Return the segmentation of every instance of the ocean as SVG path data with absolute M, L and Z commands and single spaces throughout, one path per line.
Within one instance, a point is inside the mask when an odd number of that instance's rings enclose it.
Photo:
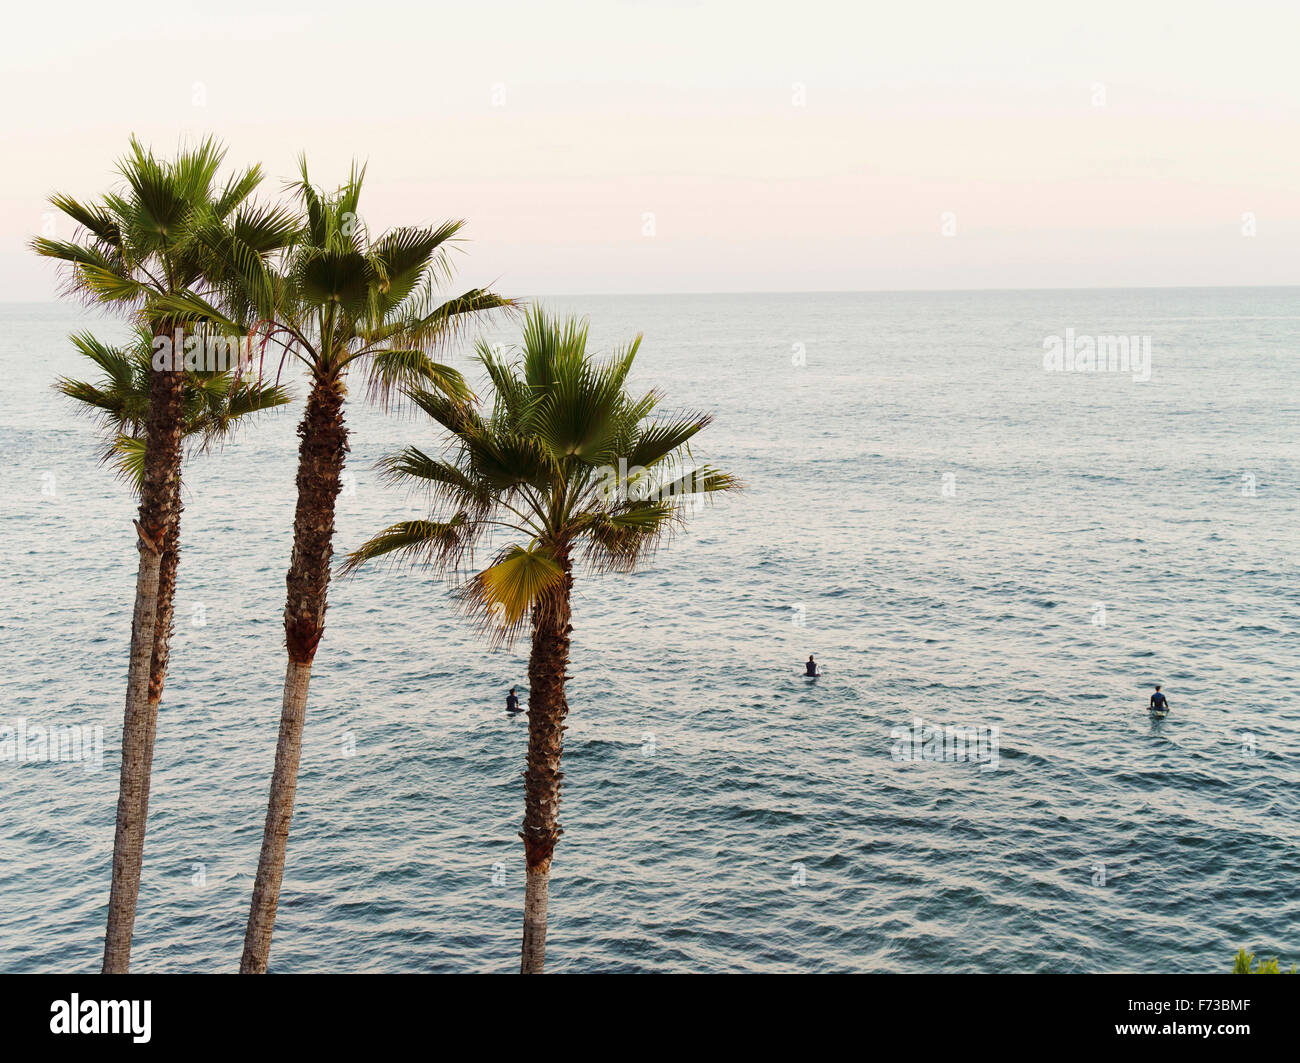
M 663 391 L 664 405 L 712 411 L 696 455 L 741 476 L 748 490 L 709 507 L 638 575 L 578 578 L 560 840 L 552 870 L 547 963 L 550 971 L 1226 972 L 1238 947 L 1300 961 L 1300 581 L 1300 308 L 1294 288 L 565 297 L 543 303 L 590 316 L 597 351 L 645 333 L 633 384 Z M 520 824 L 526 720 L 503 712 L 509 686 L 526 687 L 527 642 L 494 653 L 452 607 L 446 586 L 420 570 L 377 568 L 335 583 L 313 681 L 297 804 L 271 958 L 273 972 L 517 971 L 524 881 Z M 56 375 L 86 373 L 65 337 L 82 326 L 120 337 L 123 326 L 70 304 L 0 306 L 0 535 L 0 727 L 101 726 L 103 764 L 0 758 L 0 971 L 98 971 L 108 894 L 135 560 L 131 493 L 98 463 L 95 426 L 50 389 Z M 246 427 L 221 450 L 188 458 L 176 635 L 159 725 L 133 970 L 236 971 L 263 826 L 284 669 L 282 618 L 303 384 L 287 371 L 297 402 Z M 347 417 L 354 434 L 335 545 L 339 554 L 395 520 L 421 515 L 419 500 L 380 483 L 375 460 L 404 445 L 437 446 L 426 420 L 367 406 L 358 380 Z M 1153 721 L 1144 707 L 1155 682 L 1170 696 L 1169 718 Z M 1063 348 L 1101 361 L 1044 365 Z M 798 675 L 811 653 L 825 671 L 815 682 Z M 448 358 L 473 373 L 466 348 Z

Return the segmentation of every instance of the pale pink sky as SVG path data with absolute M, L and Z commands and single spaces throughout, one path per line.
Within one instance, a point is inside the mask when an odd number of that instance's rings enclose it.
M 113 163 L 132 131 L 161 151 L 208 131 L 227 141 L 232 162 L 263 161 L 273 193 L 304 149 L 320 182 L 337 181 L 354 155 L 371 166 L 364 212 L 372 228 L 465 216 L 470 226 L 459 278 L 517 293 L 1283 284 L 1300 284 L 1300 82 L 1292 53 L 1300 34 L 1300 6 L 1293 3 L 924 3 L 504 2 L 457 6 L 318 3 L 306 13 L 273 2 L 36 4 L 7 12 L 0 64 L 6 162 L 0 204 L 0 301 L 51 299 L 54 277 L 22 248 L 44 222 L 44 196 L 56 188 L 87 197 L 109 187 Z M 1248 212 L 1258 235 L 1241 235 Z

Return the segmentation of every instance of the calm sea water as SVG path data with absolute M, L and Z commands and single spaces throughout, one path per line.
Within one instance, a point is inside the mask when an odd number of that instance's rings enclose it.
M 1293 289 L 571 298 L 549 305 L 590 313 L 598 346 L 646 333 L 636 382 L 717 414 L 700 451 L 748 482 L 748 492 L 707 511 L 643 573 L 578 583 L 561 840 L 553 869 L 547 966 L 556 971 L 1192 971 L 1225 969 L 1238 945 L 1300 961 L 1300 799 L 1298 770 L 1300 302 Z M 375 570 L 336 585 L 314 676 L 298 802 L 271 962 L 280 971 L 509 971 L 517 968 L 523 888 L 521 778 L 527 723 L 502 711 L 509 685 L 526 686 L 526 646 L 490 654 L 425 573 Z M 105 764 L 0 762 L 0 970 L 97 970 L 107 898 L 135 554 L 129 493 L 97 464 L 94 428 L 48 388 L 56 374 L 81 370 L 64 336 L 87 322 L 111 335 L 118 327 L 69 307 L 0 307 L 0 534 L 0 723 L 103 725 Z M 173 661 L 161 716 L 133 968 L 143 971 L 235 970 L 262 830 L 283 671 L 281 616 L 294 496 L 296 404 L 248 429 L 222 451 L 189 461 Z M 355 403 L 349 417 L 355 435 L 336 543 L 345 550 L 419 504 L 378 482 L 373 461 L 401 444 L 434 442 L 427 424 Z M 1066 331 L 1150 337 L 1151 377 L 1044 371 L 1044 339 Z M 998 728 L 997 765 L 899 760 L 893 731 L 922 724 Z M 1152 683 L 1163 682 L 1174 712 L 1157 724 L 1143 710 Z M 795 674 L 811 652 L 827 673 L 813 684 Z

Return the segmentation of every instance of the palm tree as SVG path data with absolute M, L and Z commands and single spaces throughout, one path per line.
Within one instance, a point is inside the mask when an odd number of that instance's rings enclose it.
M 278 248 L 291 231 L 281 211 L 257 208 L 246 201 L 262 179 L 259 166 L 239 171 L 221 187 L 215 182 L 225 151 L 211 138 L 169 160 L 160 160 L 133 138 L 119 169 L 124 186 L 89 204 L 58 194 L 49 201 L 79 227 L 72 240 L 37 238 L 32 250 L 63 263 L 69 292 L 130 314 L 170 351 L 177 347 L 185 322 L 159 309 L 160 300 L 207 287 L 214 278 L 211 257 L 198 233 L 216 228 L 227 231 L 247 255 L 257 258 Z M 122 758 L 103 973 L 127 973 L 141 872 L 156 720 L 149 687 L 156 653 L 159 602 L 165 556 L 179 548 L 181 438 L 184 430 L 185 376 L 165 359 L 151 365 L 148 401 L 144 416 L 144 448 L 137 529 L 139 555 L 122 738 Z M 163 626 L 161 663 L 165 666 L 167 635 Z
M 152 371 L 153 337 L 148 328 L 137 326 L 131 345 L 124 347 L 105 344 L 86 331 L 70 337 L 75 348 L 100 369 L 100 379 L 94 382 L 67 377 L 57 379 L 55 389 L 78 404 L 82 410 L 97 417 L 108 438 L 100 457 L 139 493 L 143 482 L 145 450 L 144 426 L 147 418 Z M 205 368 L 186 372 L 183 405 L 183 436 L 205 450 L 231 435 L 239 422 L 254 413 L 290 402 L 287 390 L 238 373 L 236 368 Z M 172 543 L 166 544 L 161 558 L 153 650 L 149 680 L 149 718 L 155 722 L 167 671 L 179 553 Z
M 595 572 L 630 572 L 642 564 L 695 507 L 714 494 L 741 486 L 732 476 L 709 466 L 690 467 L 690 440 L 711 422 L 710 414 L 691 412 L 651 418 L 660 398 L 653 392 L 637 398 L 624 389 L 641 337 L 603 363 L 588 357 L 586 323 L 552 320 L 536 309 L 525 323 L 521 363 L 508 363 L 481 343 L 477 351 L 495 392 L 488 412 L 421 388 L 411 394 L 416 404 L 452 435 L 447 454 L 436 458 L 413 446 L 383 461 L 389 481 L 427 487 L 433 507 L 429 519 L 395 523 L 348 556 L 345 572 L 388 553 L 454 573 L 478 541 L 489 540 L 496 551 L 493 563 L 458 586 L 463 605 L 498 642 L 510 642 L 530 622 L 529 741 L 525 773 L 525 813 L 520 835 L 525 848 L 526 884 L 521 973 L 543 972 L 549 872 L 559 834 L 562 738 L 568 709 L 565 690 L 575 561 Z
M 303 365 L 310 378 L 310 392 L 299 432 L 298 494 L 284 618 L 288 657 L 278 738 L 263 838 L 241 962 L 241 974 L 266 972 L 295 797 L 311 668 L 324 629 L 336 505 L 349 440 L 344 415 L 347 372 L 359 363 L 365 369 L 371 395 L 385 403 L 401 385 L 418 382 L 435 393 L 463 400 L 467 394 L 461 374 L 428 355 L 478 314 L 514 304 L 490 291 L 475 289 L 443 302 L 436 297 L 436 282 L 450 278 L 449 250 L 463 222 L 454 220 L 433 228 L 396 227 L 371 241 L 357 210 L 365 172 L 354 167 L 348 181 L 330 195 L 312 185 L 304 159 L 295 189 L 304 212 L 301 228 L 281 271 L 235 253 L 220 238 L 212 243 L 235 278 L 221 295 L 224 305 L 241 307 L 243 319 L 263 319 L 263 339 Z M 236 322 L 192 295 L 170 301 L 175 312 L 233 330 Z
M 89 332 L 80 332 L 68 337 L 75 348 L 100 370 L 100 379 L 94 382 L 71 377 L 59 377 L 53 389 L 77 403 L 81 411 L 96 417 L 107 438 L 101 459 L 115 468 L 117 474 L 138 492 L 143 482 L 145 446 L 144 430 L 148 409 L 153 338 L 147 328 L 139 326 L 126 347 L 104 343 Z M 286 388 L 240 373 L 237 368 L 204 368 L 185 371 L 182 438 L 192 441 L 198 450 L 207 450 L 231 436 L 239 424 L 252 414 L 289 403 L 292 397 Z

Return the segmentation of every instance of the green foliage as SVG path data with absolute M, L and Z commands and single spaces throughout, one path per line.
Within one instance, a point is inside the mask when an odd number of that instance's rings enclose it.
M 299 360 L 316 378 L 338 378 L 356 361 L 366 365 L 370 395 L 383 402 L 415 384 L 461 398 L 468 394 L 458 371 L 429 356 L 485 311 L 513 307 L 514 302 L 479 288 L 444 301 L 437 296 L 437 283 L 450 278 L 449 250 L 463 223 L 456 221 L 429 228 L 399 227 L 372 239 L 358 211 L 365 169 L 354 166 L 348 180 L 331 194 L 313 184 L 302 159 L 300 179 L 290 187 L 297 200 L 291 234 L 278 257 L 258 253 L 234 226 L 206 226 L 195 234 L 216 266 L 219 283 L 211 299 L 184 292 L 158 301 L 173 320 L 196 321 L 227 332 L 254 331 L 284 357 Z
M 203 306 L 231 286 L 232 268 L 213 248 L 235 243 L 246 250 L 246 258 L 261 263 L 288 245 L 296 227 L 291 212 L 254 205 L 248 200 L 263 178 L 258 165 L 236 172 L 222 185 L 216 178 L 226 151 L 211 137 L 169 159 L 160 159 L 133 137 L 127 155 L 117 164 L 121 185 L 96 201 L 83 202 L 59 193 L 49 201 L 78 227 L 72 240 L 35 239 L 31 249 L 62 264 L 65 286 L 71 293 L 124 310 L 137 326 L 127 346 L 107 345 L 86 331 L 70 337 L 75 348 L 100 371 L 98 380 L 59 378 L 54 387 L 99 419 L 107 437 L 101 457 L 137 488 L 143 475 L 144 438 L 149 400 L 153 338 L 177 327 L 201 341 L 216 334 L 237 344 L 247 333 L 237 325 L 201 324 L 197 318 L 175 314 L 175 303 L 182 298 Z M 228 434 L 235 422 L 251 413 L 290 401 L 285 391 L 229 369 L 186 371 L 182 430 L 191 441 L 205 447 Z
M 82 411 L 96 417 L 106 437 L 101 459 L 114 467 L 120 477 L 138 488 L 143 475 L 144 429 L 148 409 L 153 339 L 149 329 L 140 325 L 128 346 L 110 346 L 86 331 L 70 337 L 75 348 L 101 372 L 94 381 L 62 377 L 55 382 L 54 389 L 76 402 Z M 265 383 L 250 373 L 238 374 L 234 369 L 185 371 L 182 435 L 198 448 L 205 449 L 230 435 L 240 421 L 253 413 L 289 403 L 291 397 L 285 388 Z
M 1256 960 L 1254 952 L 1248 954 L 1244 949 L 1239 949 L 1234 959 L 1233 974 L 1263 974 L 1296 973 L 1296 967 L 1294 963 L 1288 972 L 1281 972 L 1279 961 L 1276 957 L 1269 960 Z
M 52 195 L 50 203 L 78 226 L 73 240 L 38 238 L 31 243 L 35 252 L 63 263 L 66 289 L 91 301 L 121 306 L 157 331 L 167 311 L 158 302 L 185 291 L 199 298 L 222 279 L 223 263 L 210 248 L 237 233 L 241 244 L 254 248 L 260 257 L 282 248 L 294 230 L 281 212 L 251 206 L 246 200 L 262 180 L 260 166 L 237 172 L 222 186 L 215 180 L 226 151 L 211 137 L 167 160 L 158 158 L 133 137 L 128 153 L 118 164 L 121 187 L 98 200 L 84 203 L 65 194 Z
M 36 239 L 32 249 L 63 264 L 66 288 L 90 300 L 119 306 L 137 321 L 139 332 L 129 347 L 110 347 L 86 333 L 73 337 L 74 346 L 101 370 L 97 381 L 62 378 L 55 387 L 101 419 L 110 433 L 103 454 L 130 481 L 137 477 L 148 404 L 151 338 L 177 328 L 190 337 L 216 336 L 299 358 L 315 376 L 338 376 L 358 358 L 367 362 L 371 394 L 383 400 L 411 384 L 460 399 L 469 396 L 459 372 L 430 358 L 428 353 L 482 311 L 514 305 L 511 301 L 477 288 L 445 301 L 435 298 L 435 281 L 451 276 L 448 253 L 463 222 L 428 228 L 397 228 L 371 242 L 357 211 L 365 170 L 354 166 L 347 182 L 330 195 L 311 185 L 304 160 L 293 205 L 257 205 L 248 199 L 263 178 L 258 165 L 236 173 L 222 185 L 216 179 L 225 151 L 211 138 L 169 160 L 159 159 L 134 138 L 119 165 L 121 187 L 96 201 L 83 202 L 62 194 L 50 201 L 78 226 L 73 240 Z M 237 371 L 187 371 L 184 432 L 204 447 L 222 437 L 246 414 L 288 401 L 287 393 Z
M 434 456 L 412 446 L 382 461 L 388 480 L 422 490 L 430 503 L 429 519 L 397 523 L 377 534 L 348 556 L 345 572 L 386 555 L 457 573 L 477 543 L 490 538 L 496 554 L 492 564 L 461 582 L 461 603 L 496 638 L 509 641 L 518 634 L 536 606 L 563 585 L 574 551 L 595 571 L 631 571 L 653 554 L 658 545 L 685 520 L 695 503 L 740 486 L 734 477 L 711 467 L 692 465 L 690 442 L 712 419 L 702 412 L 653 417 L 660 397 L 652 392 L 637 397 L 624 389 L 641 337 L 602 361 L 588 354 L 586 322 L 553 319 L 534 308 L 524 325 L 522 349 L 512 361 L 480 343 L 477 354 L 493 389 L 488 401 L 469 403 L 417 386 L 408 389 L 409 398 L 450 436 L 443 454 Z

